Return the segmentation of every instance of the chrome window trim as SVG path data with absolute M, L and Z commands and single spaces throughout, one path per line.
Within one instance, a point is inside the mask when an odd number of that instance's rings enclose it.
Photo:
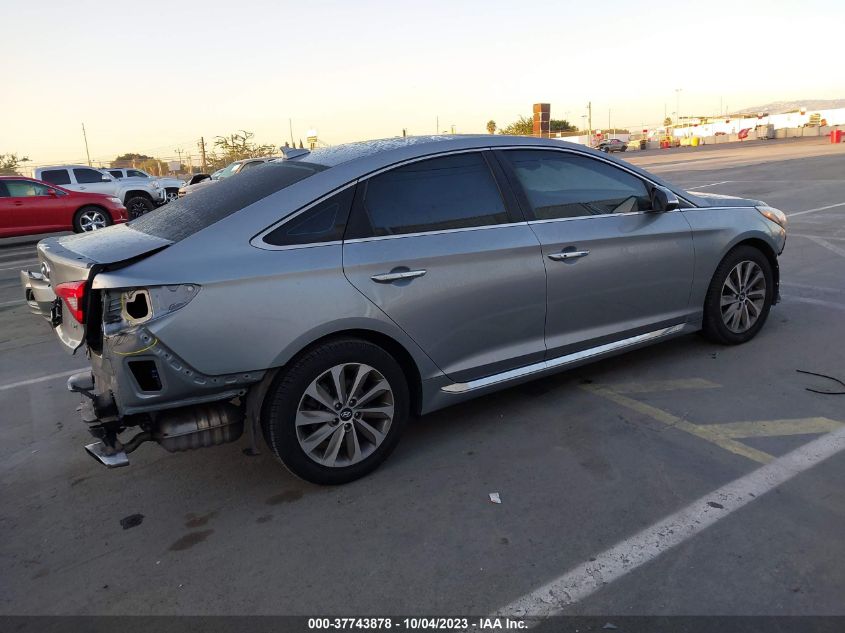
M 279 220 L 253 237 L 249 242 L 251 246 L 264 250 L 288 250 L 336 244 L 341 244 L 342 240 L 314 242 L 303 244 L 281 245 L 276 245 L 270 244 L 264 241 L 266 235 L 292 220 L 333 196 L 336 195 L 357 184 L 357 180 L 345 184 L 318 198 Z
M 388 235 L 349 239 L 344 241 L 345 244 L 359 243 L 384 240 L 426 236 L 431 235 L 441 235 L 453 233 L 476 231 L 518 226 L 527 226 L 528 222 L 527 221 L 516 222 L 468 227 L 463 227 L 452 229 L 447 229 Z
M 580 216 L 534 220 L 528 221 L 528 225 L 542 224 L 578 220 L 606 218 L 643 215 L 677 213 L 680 209 L 668 211 L 643 211 L 619 213 L 600 214 Z
M 628 347 L 681 332 L 686 324 L 678 324 L 649 332 L 558 357 L 471 381 L 463 383 L 455 383 L 442 387 L 441 391 L 453 394 L 462 394 L 545 371 L 559 368 L 606 353 L 622 350 Z

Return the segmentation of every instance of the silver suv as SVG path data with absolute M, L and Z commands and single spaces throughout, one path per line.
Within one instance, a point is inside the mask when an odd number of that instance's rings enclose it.
M 93 370 L 70 377 L 68 387 L 83 395 L 82 419 L 98 440 L 85 448 L 104 465 L 121 466 L 142 442 L 153 440 L 172 452 L 236 441 L 246 427 L 253 450 L 260 436 L 295 475 L 320 484 L 346 483 L 371 471 L 394 449 L 410 414 L 423 414 L 533 378 L 697 330 L 723 345 L 747 342 L 759 331 L 778 296 L 778 256 L 785 244 L 785 214 L 758 201 L 689 193 L 601 152 L 553 140 L 488 135 L 403 138 L 337 146 L 270 163 L 169 204 L 126 224 L 88 234 L 43 240 L 38 247 L 41 272 L 21 272 L 29 306 L 48 318 L 67 349 L 84 348 Z

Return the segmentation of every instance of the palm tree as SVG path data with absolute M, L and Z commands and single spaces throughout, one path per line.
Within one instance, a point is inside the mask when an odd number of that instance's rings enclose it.
M 486 128 L 489 134 L 494 134 L 497 128 L 496 122 L 493 120 L 489 120 L 486 125 Z

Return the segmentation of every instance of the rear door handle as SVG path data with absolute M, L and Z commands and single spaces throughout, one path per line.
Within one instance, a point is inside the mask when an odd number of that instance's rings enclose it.
M 374 275 L 370 278 L 377 283 L 390 283 L 394 281 L 397 281 L 416 278 L 425 275 L 427 271 L 423 269 L 415 270 L 402 271 L 380 274 Z
M 590 254 L 590 250 L 585 250 L 583 251 L 567 251 L 548 255 L 548 258 L 555 261 L 561 261 L 570 259 L 574 259 L 584 257 Z

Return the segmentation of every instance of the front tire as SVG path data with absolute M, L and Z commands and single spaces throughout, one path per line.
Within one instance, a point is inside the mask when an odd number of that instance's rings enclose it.
M 774 278 L 771 262 L 758 248 L 742 245 L 729 252 L 718 266 L 709 286 L 704 305 L 703 334 L 713 342 L 728 345 L 736 345 L 749 341 L 760 331 L 766 320 L 774 298 Z
M 134 219 L 154 209 L 154 204 L 150 199 L 142 195 L 136 195 L 129 198 L 125 202 L 125 206 L 128 212 L 129 219 Z
M 94 206 L 86 206 L 81 208 L 75 213 L 72 224 L 75 233 L 88 232 L 104 228 L 112 224 L 112 219 L 108 213 L 100 207 Z
M 312 483 L 333 485 L 351 482 L 375 470 L 390 454 L 398 443 L 409 414 L 409 392 L 404 373 L 395 359 L 382 348 L 361 339 L 345 338 L 323 343 L 294 360 L 289 368 L 278 376 L 268 393 L 262 408 L 262 427 L 270 448 L 293 474 Z

